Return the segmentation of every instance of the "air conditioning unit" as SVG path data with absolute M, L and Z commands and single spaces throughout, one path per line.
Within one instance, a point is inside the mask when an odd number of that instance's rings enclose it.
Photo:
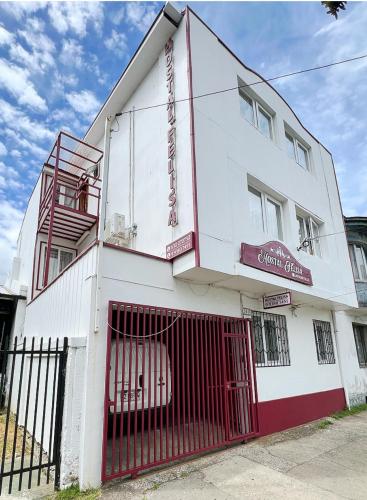
M 107 220 L 105 231 L 105 240 L 106 242 L 121 246 L 126 246 L 129 242 L 130 237 L 130 233 L 129 229 L 125 225 L 125 216 L 121 214 L 114 213 L 111 218 Z

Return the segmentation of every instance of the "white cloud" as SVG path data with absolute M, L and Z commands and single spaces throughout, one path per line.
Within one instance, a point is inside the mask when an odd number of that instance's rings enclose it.
M 128 22 L 129 22 L 140 31 L 143 33 L 145 33 L 151 25 L 157 15 L 159 10 L 159 6 L 152 2 L 151 4 L 145 5 L 139 2 L 131 2 L 126 4 L 126 17 Z
M 7 149 L 3 142 L 0 141 L 0 156 L 3 156 L 7 154 Z
M 68 95 L 66 95 L 66 99 L 70 105 L 76 112 L 86 116 L 88 119 L 92 119 L 98 110 L 100 106 L 100 104 L 93 92 L 88 90 L 84 90 L 80 92 L 73 92 Z
M 14 41 L 14 35 L 7 30 L 6 30 L 2 24 L 0 24 L 0 46 L 3 45 L 11 45 Z
M 27 1 L 23 2 L 18 1 L 14 2 L 0 2 L 0 7 L 10 15 L 12 15 L 15 19 L 20 20 L 24 17 L 28 16 L 46 7 L 46 2 L 39 2 Z
M 118 33 L 113 29 L 111 34 L 109 38 L 105 39 L 104 43 L 107 49 L 115 53 L 118 57 L 122 57 L 127 54 L 128 48 L 126 35 L 123 33 Z
M 81 68 L 83 65 L 83 61 L 84 51 L 82 45 L 77 42 L 76 40 L 72 39 L 65 39 L 62 43 L 62 48 L 59 60 L 65 65 L 70 65 L 74 67 Z
M 102 28 L 104 16 L 104 8 L 102 2 L 50 2 L 48 5 L 48 12 L 50 20 L 54 28 L 60 33 L 64 34 L 69 31 L 74 32 L 77 36 L 82 37 L 86 36 L 88 26 L 92 26 L 99 34 Z
M 7 92 L 17 99 L 18 103 L 26 106 L 34 110 L 41 111 L 47 111 L 46 101 L 41 97 L 40 97 L 29 77 L 29 70 L 22 68 L 10 63 L 4 59 L 0 59 L 0 87 L 6 88 Z
M 0 262 L 0 283 L 4 283 L 7 275 L 10 270 L 12 257 L 15 255 L 17 240 L 23 217 L 23 212 L 18 209 L 7 200 L 0 200 L 0 212 L 2 215 L 0 219 L 0 253 L 1 257 Z
M 118 25 L 120 24 L 125 15 L 125 10 L 123 5 L 116 13 L 115 11 L 111 17 L 111 20 L 113 24 Z
M 49 140 L 55 138 L 55 132 L 49 129 L 50 127 L 29 118 L 29 116 L 22 111 L 0 98 L 0 122 L 6 127 L 27 135 L 30 139 L 38 141 Z

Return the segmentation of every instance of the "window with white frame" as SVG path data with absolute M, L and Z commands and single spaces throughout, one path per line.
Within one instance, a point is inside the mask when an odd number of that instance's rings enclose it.
M 295 137 L 288 132 L 285 132 L 286 144 L 288 156 L 296 161 L 300 166 L 306 170 L 309 170 L 310 168 L 309 149 L 298 141 Z
M 298 214 L 297 215 L 299 242 L 302 250 L 312 255 L 316 255 L 321 257 L 320 232 L 320 227 L 318 223 L 310 216 L 306 216 Z
M 331 330 L 331 326 L 329 322 L 317 320 L 313 320 L 314 332 L 316 348 L 318 360 L 318 364 L 335 364 L 335 359 L 333 343 Z
M 239 90 L 240 100 L 240 108 L 241 116 L 257 128 L 262 134 L 270 139 L 273 139 L 273 120 L 271 114 L 264 109 L 259 103 L 248 95 L 241 89 Z
M 74 258 L 76 254 L 75 250 L 56 247 L 52 246 L 50 252 L 50 256 L 48 276 L 48 284 L 52 281 L 71 263 Z M 44 274 L 44 268 L 46 260 L 46 245 L 43 251 L 43 260 L 44 264 L 42 274 L 42 278 Z
M 251 311 L 252 323 L 252 327 L 254 338 L 254 345 L 256 366 L 290 366 L 290 358 L 286 317 L 283 315 L 279 315 L 258 311 Z
M 255 228 L 259 228 L 270 236 L 273 240 L 283 240 L 282 217 L 282 208 L 280 203 L 267 194 L 259 191 L 251 186 L 248 187 L 250 219 Z
M 348 244 L 349 252 L 351 260 L 354 278 L 355 280 L 360 281 L 367 281 L 367 257 L 365 248 L 359 244 Z

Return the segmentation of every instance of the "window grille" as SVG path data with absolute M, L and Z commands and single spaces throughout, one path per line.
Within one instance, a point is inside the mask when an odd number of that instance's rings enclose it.
M 286 318 L 284 315 L 279 315 L 257 311 L 252 311 L 252 324 L 254 339 L 254 344 L 256 363 L 256 367 L 279 366 L 290 366 L 290 359 Z
M 354 334 L 357 352 L 359 364 L 361 368 L 367 367 L 367 325 L 353 324 Z
M 315 340 L 317 350 L 318 362 L 320 364 L 335 364 L 335 359 L 333 343 L 332 339 L 331 326 L 329 322 L 321 321 L 317 320 L 313 320 Z

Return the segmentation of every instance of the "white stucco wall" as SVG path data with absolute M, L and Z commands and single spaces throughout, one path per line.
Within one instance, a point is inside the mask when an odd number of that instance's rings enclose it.
M 256 271 L 257 279 L 283 287 L 325 298 L 338 296 L 335 300 L 343 304 L 356 305 L 353 280 L 331 156 L 300 124 L 288 106 L 267 83 L 251 86 L 250 91 L 274 112 L 275 140 L 267 139 L 251 124 L 240 116 L 240 98 L 237 90 L 194 100 L 196 142 L 200 254 L 202 267 L 227 273 L 253 276 L 254 272 L 241 264 L 236 270 L 235 265 L 239 260 L 240 243 L 261 244 L 273 239 L 259 228 L 253 227 L 250 220 L 247 189 L 248 181 L 266 189 L 283 203 L 283 222 L 284 242 L 297 259 L 312 271 L 314 286 L 299 285 L 289 280 L 278 278 L 262 271 Z M 197 95 L 238 86 L 238 76 L 247 84 L 259 81 L 260 77 L 245 68 L 194 15 L 190 13 L 192 57 L 193 94 Z M 338 234 L 321 238 L 322 258 L 296 251 L 299 242 L 295 205 L 322 221 L 321 235 Z M 311 170 L 306 171 L 287 155 L 284 130 L 284 121 L 310 146 Z
M 353 323 L 367 325 L 367 316 L 355 309 L 352 313 L 338 312 L 335 314 L 338 339 L 340 346 L 341 363 L 342 367 L 345 386 L 348 394 L 349 405 L 353 406 L 367 402 L 367 368 L 359 366 L 357 353 L 353 329 Z

